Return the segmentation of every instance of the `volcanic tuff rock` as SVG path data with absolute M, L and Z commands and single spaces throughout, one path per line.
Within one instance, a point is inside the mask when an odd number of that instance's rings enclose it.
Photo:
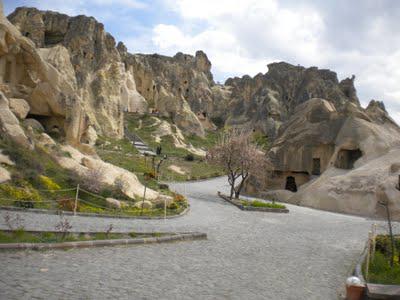
M 287 189 L 290 176 L 300 190 L 285 201 L 302 205 L 339 212 L 343 212 L 371 216 L 384 216 L 385 212 L 378 202 L 389 198 L 393 216 L 400 220 L 400 203 L 397 199 L 396 188 L 396 182 L 400 174 L 400 170 L 397 166 L 400 149 L 400 127 L 389 117 L 381 102 L 371 101 L 366 110 L 351 102 L 346 103 L 339 111 L 334 103 L 323 99 L 313 98 L 297 106 L 292 117 L 280 128 L 279 133 L 268 154 L 268 158 L 272 163 L 273 167 L 263 188 L 274 189 Z
M 137 90 L 147 101 L 150 107 L 161 115 L 172 118 L 175 124 L 188 133 L 204 136 L 204 126 L 208 117 L 213 111 L 214 96 L 211 88 L 214 84 L 211 72 L 211 64 L 205 53 L 201 51 L 197 51 L 195 56 L 179 53 L 173 57 L 169 57 L 156 54 L 150 55 L 137 54 L 133 55 L 128 53 L 125 46 L 119 42 L 118 48 L 125 63 L 126 68 L 134 74 Z
M 40 48 L 41 57 L 55 68 L 63 79 L 64 83 L 61 89 L 63 93 L 69 92 L 75 98 L 62 105 L 56 105 L 58 109 L 53 109 L 54 101 L 49 101 L 50 109 L 43 109 L 44 92 L 38 93 L 31 103 L 33 108 L 31 114 L 50 117 L 65 116 L 68 112 L 68 103 L 72 108 L 74 117 L 78 118 L 79 128 L 74 129 L 78 131 L 79 139 L 91 125 L 98 133 L 116 137 L 123 137 L 123 111 L 128 109 L 141 110 L 146 106 L 144 99 L 136 91 L 132 75 L 126 72 L 118 51 L 115 46 L 114 38 L 104 30 L 104 26 L 91 17 L 82 16 L 70 17 L 63 14 L 47 11 L 40 11 L 34 8 L 27 8 L 23 7 L 15 10 L 8 18 L 23 34 L 34 42 L 36 46 Z
M 36 48 L 32 41 L 20 33 L 2 14 L 0 8 L 0 135 L 2 139 L 12 140 L 15 144 L 28 150 L 34 150 L 35 146 L 46 147 L 46 151 L 53 156 L 60 164 L 60 173 L 63 167 L 72 170 L 86 180 L 91 177 L 92 173 L 100 170 L 104 171 L 104 175 L 97 180 L 99 185 L 119 186 L 116 181 L 123 184 L 121 191 L 131 198 L 143 196 L 144 187 L 140 182 L 135 174 L 102 161 L 90 150 L 88 145 L 79 145 L 82 139 L 93 145 L 96 133 L 91 126 L 97 126 L 101 120 L 103 127 L 97 127 L 108 135 L 116 134 L 112 130 L 104 132 L 107 128 L 107 123 L 104 119 L 112 120 L 112 116 L 106 114 L 101 110 L 94 111 L 90 109 L 93 104 L 89 100 L 95 98 L 85 98 L 81 96 L 89 91 L 79 86 L 80 79 L 76 75 L 76 71 L 71 63 L 71 58 L 66 47 L 59 45 L 47 48 Z M 60 147 L 51 137 L 44 133 L 39 135 L 38 131 L 43 131 L 42 124 L 49 131 L 56 130 L 65 133 L 67 142 L 75 147 L 68 145 L 62 146 L 65 152 L 70 151 L 70 157 L 61 156 L 54 148 Z M 106 86 L 100 83 L 96 92 L 104 96 L 99 89 L 109 89 L 106 84 L 111 84 L 114 80 L 110 74 L 106 75 L 109 65 L 103 69 L 99 69 L 93 82 L 104 79 Z M 0 181 L 6 181 L 11 179 L 9 172 L 1 167 L 0 172 Z M 122 111 L 113 99 L 106 99 L 120 117 Z M 157 199 L 159 193 L 147 188 L 148 199 Z M 20 122 L 16 115 L 22 119 L 26 117 L 27 109 L 29 113 L 28 118 Z M 82 165 L 83 158 L 91 163 L 86 166 Z M 34 15 L 33 20 L 41 20 L 38 13 Z M 78 148 L 84 150 L 92 155 L 81 153 Z M 95 75 L 86 74 L 87 78 Z M 121 62 L 119 67 L 125 69 Z M 111 126 L 116 126 L 111 122 Z
M 231 109 L 228 113 L 227 118 L 227 123 L 232 125 L 239 124 L 248 124 L 253 128 L 263 132 L 272 139 L 276 136 L 279 128 L 282 123 L 289 119 L 298 105 L 312 98 L 319 98 L 328 99 L 334 103 L 337 109 L 341 110 L 348 101 L 359 106 L 359 103 L 354 86 L 354 76 L 339 82 L 336 73 L 329 70 L 319 69 L 316 67 L 305 68 L 300 66 L 296 66 L 283 62 L 278 63 L 273 63 L 268 65 L 268 71 L 265 75 L 260 73 L 253 78 L 247 75 L 241 77 L 229 78 L 224 85 L 231 87 L 232 94 L 230 103 Z

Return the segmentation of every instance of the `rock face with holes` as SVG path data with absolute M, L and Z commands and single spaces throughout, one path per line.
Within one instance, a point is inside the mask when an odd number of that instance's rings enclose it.
M 157 55 L 129 54 L 123 44 L 119 43 L 118 48 L 127 68 L 133 72 L 138 92 L 147 100 L 151 110 L 158 113 L 162 116 L 171 117 L 176 124 L 187 133 L 195 134 L 200 136 L 204 136 L 204 126 L 208 129 L 213 128 L 209 118 L 213 111 L 213 92 L 211 87 L 215 85 L 210 70 L 212 65 L 203 51 L 197 51 L 195 56 L 179 53 L 172 57 Z
M 114 38 L 104 30 L 104 26 L 91 17 L 82 16 L 70 17 L 63 14 L 23 7 L 15 10 L 8 18 L 22 34 L 27 41 L 31 40 L 38 49 L 41 59 L 54 69 L 62 80 L 58 80 L 60 91 L 54 91 L 51 84 L 41 83 L 33 90 L 28 92 L 27 99 L 31 106 L 30 114 L 46 126 L 55 126 L 66 131 L 65 135 L 76 136 L 76 141 L 80 142 L 81 137 L 85 135 L 88 128 L 94 128 L 98 133 L 116 137 L 123 137 L 123 111 L 127 110 L 144 112 L 147 108 L 147 104 L 143 97 L 136 91 L 133 75 L 127 71 L 115 46 Z M 74 125 L 66 129 L 64 123 L 72 119 L 77 119 Z
M 384 210 L 377 204 L 380 199 L 389 199 L 395 217 L 400 220 L 400 202 L 395 192 L 396 181 L 400 173 L 400 169 L 396 167 L 400 151 L 400 128 L 388 115 L 382 103 L 373 100 L 365 110 L 354 103 L 348 101 L 339 111 L 334 103 L 323 99 L 315 98 L 307 101 L 296 107 L 294 114 L 280 129 L 279 133 L 268 154 L 273 167 L 263 188 L 280 190 L 285 188 L 292 191 L 299 191 L 289 198 L 281 199 L 288 202 L 337 212 L 341 212 L 371 216 L 383 216 Z
M 277 136 L 279 128 L 295 111 L 297 106 L 312 98 L 316 98 L 329 99 L 336 107 L 339 111 L 349 102 L 353 103 L 358 106 L 359 103 L 354 86 L 354 77 L 339 81 L 335 72 L 315 67 L 305 68 L 300 66 L 296 66 L 283 62 L 268 64 L 268 72 L 264 74 L 260 73 L 253 78 L 247 75 L 240 78 L 237 77 L 228 79 L 225 83 L 225 86 L 230 87 L 231 97 L 230 104 L 231 110 L 226 113 L 225 117 L 228 124 L 235 125 L 246 125 L 267 135 L 271 141 Z

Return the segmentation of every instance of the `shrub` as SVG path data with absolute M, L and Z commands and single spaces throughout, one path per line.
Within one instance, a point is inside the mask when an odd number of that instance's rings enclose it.
M 50 178 L 46 176 L 42 175 L 40 175 L 39 178 L 44 187 L 49 190 L 53 190 L 52 191 L 61 189 L 61 187 Z
M 176 202 L 172 202 L 168 207 L 168 209 L 175 210 L 179 208 L 179 206 Z
M 0 190 L 4 191 L 10 198 L 14 199 L 17 206 L 28 208 L 34 208 L 34 202 L 41 202 L 41 197 L 37 190 L 36 190 L 27 182 L 22 180 L 15 183 L 20 186 L 14 186 L 10 184 L 4 184 L 0 185 Z
M 58 202 L 58 207 L 60 210 L 69 211 L 73 211 L 74 209 L 75 204 L 75 200 L 71 199 L 63 199 L 59 201 Z M 76 211 L 80 212 L 80 206 L 78 201 Z

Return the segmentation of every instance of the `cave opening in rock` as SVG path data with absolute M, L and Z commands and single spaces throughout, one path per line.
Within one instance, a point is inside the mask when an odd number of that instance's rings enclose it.
M 312 173 L 312 175 L 320 175 L 321 173 L 320 169 L 321 167 L 320 158 L 313 158 Z
M 296 178 L 292 176 L 288 176 L 286 179 L 286 182 L 285 189 L 293 192 L 297 192 L 297 187 L 295 179 Z
M 57 135 L 63 135 L 65 134 L 64 129 L 64 125 L 65 121 L 64 117 L 58 116 L 49 116 L 34 114 L 28 114 L 27 119 L 33 119 L 37 121 L 42 125 L 44 130 L 48 133 L 50 134 L 55 133 L 57 133 Z
M 60 32 L 56 31 L 45 31 L 44 40 L 45 47 L 46 46 L 51 46 L 59 43 L 63 41 L 65 35 Z
M 360 149 L 355 149 L 351 150 L 347 149 L 341 149 L 338 153 L 335 163 L 335 167 L 343 169 L 350 169 L 354 168 L 354 164 L 362 155 L 362 153 Z

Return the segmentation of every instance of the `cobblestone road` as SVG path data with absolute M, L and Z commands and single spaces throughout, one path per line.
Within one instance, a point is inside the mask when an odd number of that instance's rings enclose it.
M 103 230 L 112 222 L 116 231 L 199 231 L 208 233 L 208 240 L 155 245 L 127 246 L 40 252 L 30 251 L 0 253 L 1 266 L 0 281 L 0 299 L 215 299 L 337 299 L 337 289 L 342 284 L 349 269 L 360 253 L 372 221 L 363 218 L 326 212 L 289 205 L 290 214 L 277 214 L 241 211 L 216 197 L 216 191 L 226 189 L 224 178 L 195 183 L 175 184 L 173 188 L 188 195 L 192 208 L 187 216 L 170 220 L 135 220 L 80 217 L 70 217 L 74 230 Z M 19 213 L 24 218 L 27 229 L 52 229 L 59 218 L 51 215 Z M 0 227 L 5 227 L 2 215 L 0 211 Z

